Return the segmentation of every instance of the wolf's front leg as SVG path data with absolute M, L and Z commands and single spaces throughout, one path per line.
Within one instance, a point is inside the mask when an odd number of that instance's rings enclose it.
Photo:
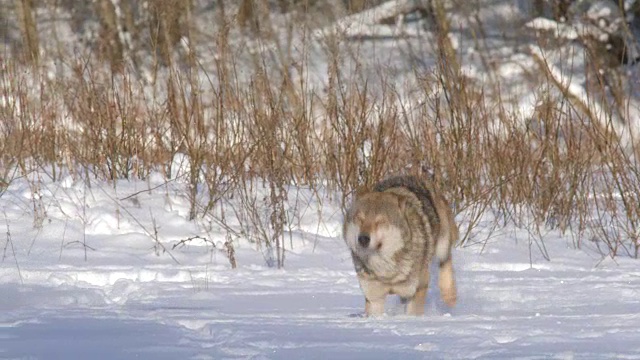
M 426 265 L 421 269 L 419 278 L 417 289 L 414 295 L 410 298 L 408 300 L 406 308 L 406 314 L 411 315 L 419 316 L 424 314 L 424 310 L 426 301 L 426 297 L 430 278 L 428 265 Z
M 365 276 L 359 276 L 360 284 L 362 290 L 365 297 L 365 312 L 366 316 L 380 316 L 384 314 L 384 307 L 385 299 L 390 290 L 383 284 L 378 281 L 370 279 Z
M 409 315 L 419 316 L 424 314 L 424 311 L 426 300 L 427 287 L 424 287 L 417 290 L 413 297 L 408 300 L 406 308 L 406 313 Z
M 382 299 L 370 300 L 367 298 L 365 298 L 365 314 L 367 317 L 376 316 L 382 316 L 384 313 L 384 309 L 385 299 L 384 297 L 380 298 Z

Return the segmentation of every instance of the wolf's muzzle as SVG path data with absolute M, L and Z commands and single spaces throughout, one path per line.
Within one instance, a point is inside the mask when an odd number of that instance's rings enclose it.
M 367 248 L 368 246 L 370 242 L 370 236 L 367 234 L 360 234 L 357 239 L 360 246 Z

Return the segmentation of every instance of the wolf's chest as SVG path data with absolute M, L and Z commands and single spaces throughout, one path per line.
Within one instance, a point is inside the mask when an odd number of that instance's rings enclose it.
M 410 298 L 415 294 L 420 285 L 420 281 L 418 277 L 411 277 L 405 281 L 391 284 L 361 276 L 360 279 L 360 284 L 363 291 L 374 298 L 379 297 L 383 297 L 387 295 L 397 295 L 403 298 Z
M 417 277 L 415 278 L 411 278 L 404 282 L 399 284 L 395 284 L 391 286 L 390 285 L 389 294 L 393 295 L 397 295 L 403 298 L 408 298 L 413 297 L 417 290 L 419 285 L 419 281 Z

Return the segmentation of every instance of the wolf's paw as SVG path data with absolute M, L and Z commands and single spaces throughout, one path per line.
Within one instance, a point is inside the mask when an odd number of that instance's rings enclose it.
M 455 290 L 443 291 L 441 289 L 441 297 L 445 304 L 450 307 L 454 307 L 456 305 L 457 299 L 457 295 Z

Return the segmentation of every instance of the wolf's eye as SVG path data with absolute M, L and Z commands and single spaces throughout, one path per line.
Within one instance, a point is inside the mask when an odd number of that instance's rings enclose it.
M 375 227 L 383 227 L 389 224 L 387 217 L 379 216 L 377 218 L 376 216 L 374 223 Z

